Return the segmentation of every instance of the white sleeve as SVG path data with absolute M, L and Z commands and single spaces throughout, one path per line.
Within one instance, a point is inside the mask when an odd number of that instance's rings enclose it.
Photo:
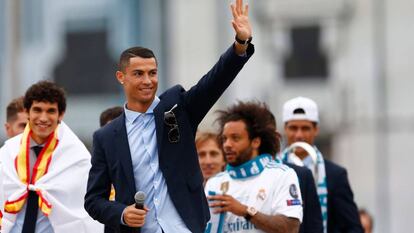
M 217 175 L 208 179 L 206 183 L 204 189 L 206 197 L 207 196 L 215 195 L 217 194 L 221 194 L 220 187 L 220 185 L 223 181 L 223 176 L 217 176 Z
M 225 213 L 219 214 L 215 214 L 212 208 L 211 207 L 209 208 L 210 212 L 210 219 L 207 224 L 204 232 L 207 233 L 222 232 L 221 226 L 220 226 L 223 222 L 225 218 Z M 211 177 L 206 183 L 205 188 L 204 190 L 207 197 L 218 193 L 217 187 L 217 183 L 221 181 L 216 177 Z M 209 203 L 210 205 L 210 200 Z
M 284 215 L 288 217 L 297 218 L 301 223 L 302 221 L 303 213 L 301 192 L 299 186 L 298 178 L 296 174 L 293 169 L 289 168 L 279 176 L 281 178 L 276 181 L 279 185 L 274 191 L 273 197 L 274 201 L 272 205 L 272 215 L 280 214 Z
M 213 186 L 212 188 L 213 184 L 212 186 L 213 180 L 212 182 L 213 178 L 210 178 L 210 180 L 209 178 L 205 184 L 204 191 L 205 191 L 205 195 L 208 196 L 209 196 L 209 191 L 212 191 L 213 189 L 212 190 Z

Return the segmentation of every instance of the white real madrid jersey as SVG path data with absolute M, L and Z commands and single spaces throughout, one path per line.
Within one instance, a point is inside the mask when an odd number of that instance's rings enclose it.
M 205 188 L 205 192 L 208 197 L 211 193 L 222 194 L 222 184 L 228 182 L 228 190 L 226 194 L 230 195 L 246 206 L 252 206 L 261 213 L 268 215 L 276 215 L 280 214 L 297 219 L 302 222 L 303 211 L 302 210 L 302 200 L 297 176 L 294 170 L 282 164 L 278 164 L 272 161 L 267 164 L 265 168 L 260 174 L 246 178 L 234 179 L 225 171 L 218 174 L 207 181 Z M 229 212 L 224 215 L 224 222 L 222 225 L 222 232 L 255 233 L 263 232 L 255 227 L 251 222 L 246 220 L 243 216 L 238 216 Z M 218 214 L 214 214 L 211 208 L 210 212 L 212 220 L 218 218 Z

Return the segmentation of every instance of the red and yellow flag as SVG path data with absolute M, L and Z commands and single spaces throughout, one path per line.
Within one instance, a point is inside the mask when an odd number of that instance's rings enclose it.
M 23 195 L 16 199 L 12 201 L 7 200 L 5 204 L 5 211 L 9 213 L 18 213 L 22 208 L 27 199 L 29 190 L 36 191 L 39 197 L 39 208 L 46 216 L 50 214 L 52 206 L 44 197 L 41 190 L 33 190 L 32 188 L 41 177 L 47 173 L 52 157 L 54 149 L 55 149 L 59 141 L 57 138 L 57 128 L 49 136 L 44 147 L 38 156 L 35 164 L 32 171 L 32 175 L 30 176 L 29 154 L 30 150 L 30 139 L 32 134 L 32 130 L 30 129 L 29 124 L 27 124 L 22 136 L 19 152 L 15 160 L 15 167 L 17 174 L 21 181 L 23 183 L 27 185 L 26 191 Z

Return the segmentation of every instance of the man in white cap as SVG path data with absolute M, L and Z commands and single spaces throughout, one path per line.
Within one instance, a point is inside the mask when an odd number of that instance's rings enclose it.
M 316 103 L 311 99 L 304 97 L 296 97 L 286 102 L 283 107 L 283 114 L 284 130 L 287 143 L 287 148 L 292 144 L 296 142 L 305 142 L 313 147 L 316 152 L 316 158 L 312 158 L 305 149 L 298 148 L 292 153 L 287 149 L 285 149 L 281 155 L 282 161 L 289 162 L 309 168 L 313 173 L 321 206 L 322 215 L 324 226 L 324 232 L 343 232 L 351 233 L 358 232 L 362 233 L 363 231 L 359 218 L 357 207 L 353 199 L 353 194 L 347 177 L 347 173 L 346 169 L 334 163 L 323 158 L 321 153 L 314 144 L 315 139 L 319 132 L 319 122 L 318 109 Z

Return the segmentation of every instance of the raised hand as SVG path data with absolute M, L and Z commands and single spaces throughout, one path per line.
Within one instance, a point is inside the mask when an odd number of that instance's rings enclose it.
M 249 7 L 247 4 L 243 7 L 243 0 L 236 0 L 236 4 L 231 4 L 231 9 L 233 17 L 232 24 L 233 27 L 236 33 L 237 38 L 244 41 L 248 39 L 252 36 L 252 30 L 248 16 Z

